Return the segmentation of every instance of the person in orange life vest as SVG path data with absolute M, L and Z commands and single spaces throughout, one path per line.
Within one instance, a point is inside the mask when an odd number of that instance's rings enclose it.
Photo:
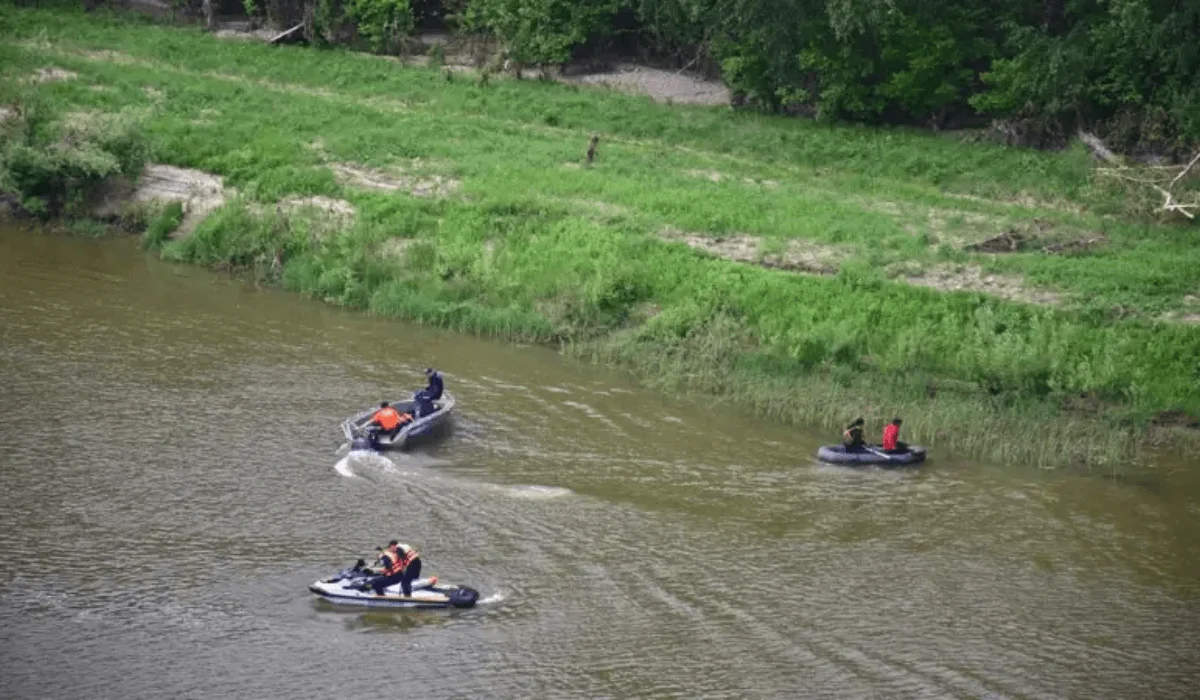
M 408 545 L 399 543 L 394 540 L 389 543 L 387 548 L 382 550 L 379 559 L 381 575 L 370 581 L 376 595 L 382 595 L 384 588 L 400 582 L 404 596 L 412 597 L 411 583 L 419 577 L 421 566 L 418 551 Z
M 371 425 L 378 426 L 376 431 L 385 434 L 390 437 L 394 437 L 402 427 L 413 420 L 412 416 L 407 413 L 400 413 L 390 406 L 387 401 L 380 403 L 380 408 L 371 419 Z
M 882 448 L 885 453 L 893 453 L 906 452 L 908 449 L 908 444 L 898 441 L 899 432 L 902 421 L 900 418 L 895 418 L 884 428 L 882 440 Z

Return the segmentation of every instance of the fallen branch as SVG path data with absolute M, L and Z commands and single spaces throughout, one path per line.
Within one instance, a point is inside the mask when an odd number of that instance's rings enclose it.
M 1119 163 L 1120 159 L 1117 155 L 1107 148 L 1101 139 L 1092 133 L 1080 131 L 1079 136 L 1080 140 L 1089 148 L 1096 157 L 1107 162 L 1114 163 Z
M 1168 187 L 1172 187 L 1187 174 L 1190 170 L 1200 159 L 1200 151 L 1195 155 L 1192 159 L 1172 180 Z
M 1189 172 L 1200 160 L 1200 151 L 1164 186 L 1153 180 L 1142 177 L 1137 177 L 1130 174 L 1131 169 L 1123 166 L 1112 168 L 1103 168 L 1097 169 L 1097 173 L 1103 176 L 1112 177 L 1146 186 L 1154 190 L 1163 197 L 1162 211 L 1176 212 L 1191 220 L 1196 220 L 1196 211 L 1200 209 L 1200 200 L 1188 203 L 1181 202 L 1176 199 L 1176 195 L 1172 190 Z
M 291 28 L 284 31 L 268 41 L 269 44 L 274 44 L 285 43 L 299 37 L 304 27 L 304 23 L 300 23 Z

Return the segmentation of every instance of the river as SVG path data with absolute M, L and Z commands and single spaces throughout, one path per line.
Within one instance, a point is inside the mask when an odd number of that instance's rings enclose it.
M 14 698 L 625 697 L 1006 697 L 1061 698 L 1195 697 L 1200 675 L 1200 463 L 1162 465 L 1139 484 L 933 458 L 921 471 L 893 472 L 820 466 L 811 457 L 823 436 L 758 421 L 702 399 L 669 400 L 638 387 L 621 374 L 572 362 L 544 348 L 512 346 L 368 317 L 142 254 L 131 239 L 92 240 L 7 230 L 0 237 L 0 694 Z M 480 589 L 482 605 L 462 612 L 338 610 L 313 598 L 305 587 L 393 537 L 419 547 L 426 572 Z M 460 409 L 453 432 L 439 441 L 387 459 L 342 458 L 336 425 L 345 415 L 418 386 L 429 364 L 442 368 Z

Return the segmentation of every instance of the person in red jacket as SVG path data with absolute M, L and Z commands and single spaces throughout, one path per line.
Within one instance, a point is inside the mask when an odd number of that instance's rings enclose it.
M 901 419 L 897 417 L 892 420 L 884 429 L 882 439 L 882 448 L 885 453 L 901 453 L 908 451 L 908 445 L 898 440 L 899 431 L 902 423 Z

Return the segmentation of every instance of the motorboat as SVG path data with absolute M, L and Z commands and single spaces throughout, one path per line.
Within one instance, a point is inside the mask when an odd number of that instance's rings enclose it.
M 374 430 L 370 423 L 379 407 L 373 407 L 342 422 L 342 430 L 346 441 L 355 449 L 381 451 L 393 448 L 399 449 L 404 447 L 416 439 L 429 433 L 446 421 L 454 409 L 457 402 L 451 394 L 444 392 L 441 398 L 432 402 L 433 411 L 418 415 L 419 402 L 412 398 L 390 402 L 391 406 L 399 412 L 414 415 L 414 420 L 401 428 L 395 435 L 382 434 Z

